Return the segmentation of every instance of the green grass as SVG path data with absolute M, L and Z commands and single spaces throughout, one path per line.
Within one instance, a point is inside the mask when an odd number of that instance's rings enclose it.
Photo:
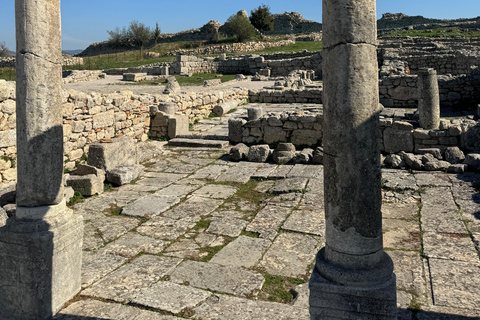
M 480 37 L 480 31 L 465 31 L 457 27 L 443 27 L 439 28 L 420 30 L 395 30 L 388 33 L 382 36 L 381 38 L 398 37 L 435 37 L 433 38 L 442 37 L 459 37 L 457 36 L 466 37 Z
M 265 298 L 270 301 L 284 303 L 289 303 L 293 301 L 293 295 L 291 291 L 292 289 L 301 284 L 306 283 L 305 279 L 290 278 L 277 275 L 265 274 L 265 282 L 260 295 L 261 298 Z
M 296 41 L 296 43 L 291 45 L 272 47 L 252 52 L 252 53 L 257 54 L 271 54 L 281 52 L 300 52 L 306 50 L 313 52 L 316 51 L 321 51 L 323 48 L 323 42 L 319 41 Z
M 200 74 L 195 74 L 191 77 L 180 76 L 176 76 L 176 78 L 178 82 L 181 86 L 195 86 L 202 85 L 205 80 L 216 79 L 218 74 L 214 73 L 198 73 Z M 235 75 L 222 75 L 219 77 L 223 83 L 224 82 L 230 81 L 235 79 Z
M 67 201 L 67 206 L 73 206 L 78 203 L 80 203 L 84 201 L 84 199 L 81 193 L 77 191 L 75 191 L 73 197 L 69 199 L 68 203 Z
M 9 81 L 15 81 L 16 79 L 16 72 L 15 68 L 8 68 L 4 67 L 6 68 L 0 68 L 0 79 L 1 79 Z

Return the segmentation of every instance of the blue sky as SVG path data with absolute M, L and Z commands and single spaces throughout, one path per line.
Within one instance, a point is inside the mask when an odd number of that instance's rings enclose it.
M 107 39 L 106 30 L 111 30 L 118 26 L 127 26 L 131 20 L 137 20 L 153 27 L 157 21 L 163 32 L 177 32 L 200 27 L 211 20 L 217 20 L 222 23 L 239 10 L 244 9 L 249 12 L 263 3 L 270 6 L 272 13 L 298 11 L 307 19 L 321 22 L 322 0 L 244 0 L 240 1 L 222 0 L 114 0 L 62 0 L 62 27 L 63 49 L 82 49 L 94 42 L 102 41 Z M 379 19 L 382 13 L 389 12 L 393 13 L 402 12 L 409 15 L 422 15 L 426 17 L 447 19 L 462 18 L 469 18 L 480 16 L 480 0 L 475 0 L 377 0 L 377 14 Z M 12 51 L 15 47 L 14 0 L 0 0 L 0 42 L 5 42 Z

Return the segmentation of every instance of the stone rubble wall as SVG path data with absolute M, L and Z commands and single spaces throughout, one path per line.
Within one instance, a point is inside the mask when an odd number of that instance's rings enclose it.
M 441 107 L 451 107 L 460 104 L 467 104 L 476 105 L 480 100 L 480 74 L 476 73 L 452 76 L 442 75 L 438 76 L 440 99 Z M 401 107 L 416 108 L 418 104 L 417 79 L 419 78 L 415 75 L 400 75 L 398 76 L 382 77 L 379 81 L 380 102 L 386 107 Z
M 261 70 L 270 69 L 270 75 L 274 77 L 281 76 L 286 76 L 291 72 L 297 70 L 314 70 L 317 76 L 321 76 L 322 72 L 322 56 L 320 52 L 301 52 L 303 53 L 287 54 L 257 55 L 250 55 L 230 57 L 208 57 L 204 58 L 186 55 L 178 55 L 176 61 L 168 65 L 170 75 L 205 73 L 240 74 L 247 74 L 254 75 Z M 120 75 L 126 72 L 131 73 L 146 73 L 149 75 L 164 75 L 164 69 L 166 64 L 158 65 L 145 66 L 134 68 L 122 68 L 103 70 L 107 75 Z
M 63 120 L 65 169 L 73 170 L 76 164 L 87 154 L 89 146 L 102 140 L 122 136 L 130 136 L 138 140 L 147 140 L 150 133 L 151 122 L 150 107 L 163 102 L 174 102 L 179 113 L 188 116 L 191 123 L 198 119 L 202 119 L 208 116 L 216 105 L 227 100 L 235 99 L 242 103 L 246 102 L 248 98 L 248 90 L 237 88 L 229 90 L 217 91 L 206 93 L 171 95 L 136 95 L 129 91 L 124 91 L 110 94 L 86 93 L 71 90 L 63 92 Z M 0 183 L 16 180 L 16 169 L 10 159 L 16 159 L 16 151 L 15 82 L 0 81 Z
M 309 20 L 305 20 L 301 14 L 297 12 L 286 12 L 281 14 L 273 14 L 274 24 L 274 30 L 270 32 L 267 32 L 267 34 L 288 34 L 303 33 L 322 32 L 322 24 L 314 21 Z
M 306 88 L 295 89 L 281 88 L 271 89 L 253 90 L 249 90 L 249 94 L 250 102 L 255 103 L 318 103 L 316 104 L 322 103 L 322 96 L 323 90 L 319 88 L 312 88 L 304 87 Z
M 83 58 L 70 56 L 71 55 L 63 55 L 63 66 L 83 65 Z M 0 59 L 0 68 L 9 67 L 13 67 L 13 69 L 16 65 L 16 58 L 14 57 L 3 57 L 1 58 Z
M 104 77 L 105 76 L 102 71 L 98 70 L 66 70 L 68 71 L 63 71 L 63 76 L 62 74 L 64 84 L 70 83 L 81 82 L 92 81 L 97 80 Z
M 297 147 L 316 146 L 320 146 L 323 135 L 323 114 L 315 114 L 307 112 L 303 113 L 291 112 L 285 112 L 276 114 L 273 113 L 263 116 L 257 120 L 248 121 L 242 125 L 242 142 L 249 145 L 265 143 L 271 145 L 275 145 L 281 142 L 290 142 Z

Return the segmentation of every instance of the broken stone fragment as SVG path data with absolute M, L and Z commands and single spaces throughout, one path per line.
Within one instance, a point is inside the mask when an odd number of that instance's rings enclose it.
M 448 147 L 445 151 L 445 160 L 452 164 L 457 164 L 461 163 L 465 160 L 465 156 L 463 152 L 457 147 Z
M 423 169 L 422 156 L 418 156 L 411 153 L 403 153 L 403 158 L 408 167 L 414 170 L 421 170 Z
M 73 175 L 68 177 L 66 181 L 67 186 L 71 187 L 76 191 L 80 193 L 84 196 L 92 196 L 96 194 L 102 194 L 104 190 L 104 179 L 98 177 L 94 174 L 86 174 L 88 175 L 78 176 Z
M 138 178 L 142 173 L 145 168 L 141 165 L 132 165 L 130 166 L 121 166 L 117 167 L 112 170 L 107 172 L 106 179 L 107 181 L 119 186 L 127 184 Z
M 296 164 L 307 164 L 311 163 L 311 159 L 313 158 L 313 154 L 314 150 L 309 148 L 306 148 L 299 152 L 296 152 L 295 156 L 292 160 L 293 163 Z
M 240 143 L 231 148 L 229 156 L 229 160 L 234 161 L 238 161 L 247 160 L 248 158 L 249 151 L 249 147 L 242 143 Z
M 389 154 L 385 159 L 385 161 L 384 162 L 387 167 L 395 169 L 404 168 L 406 165 L 405 161 L 403 160 L 402 156 L 395 154 Z
M 471 169 L 476 171 L 480 171 L 480 154 L 476 153 L 471 153 L 467 155 L 464 161 L 464 164 L 467 164 Z
M 268 159 L 270 155 L 271 151 L 270 147 L 267 145 L 257 145 L 249 148 L 248 159 L 248 161 L 255 162 L 266 162 Z

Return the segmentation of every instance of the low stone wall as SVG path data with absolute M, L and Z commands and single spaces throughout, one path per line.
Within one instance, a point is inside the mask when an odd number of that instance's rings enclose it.
M 480 74 L 475 73 L 471 74 L 456 76 L 438 76 L 440 99 L 441 107 L 452 107 L 460 104 L 464 105 L 477 105 L 480 100 Z M 416 108 L 418 104 L 418 98 L 417 83 L 418 77 L 415 75 L 401 75 L 381 78 L 379 82 L 380 102 L 386 107 L 399 107 Z
M 108 139 L 121 136 L 130 136 L 138 140 L 147 140 L 150 133 L 151 125 L 150 108 L 164 102 L 174 102 L 178 112 L 188 118 L 190 122 L 207 117 L 218 103 L 233 99 L 243 103 L 248 100 L 248 90 L 239 88 L 235 89 L 194 94 L 170 95 L 135 95 L 130 91 L 124 91 L 110 94 L 88 93 L 78 92 L 74 90 L 64 91 L 63 98 L 63 121 L 65 168 L 71 170 L 75 167 L 76 163 L 87 155 L 89 145 L 96 143 L 103 139 Z M 0 182 L 16 180 L 16 168 L 12 168 L 12 159 L 16 159 L 16 134 L 15 97 L 15 82 L 7 82 L 0 79 L 0 158 Z
M 292 112 L 285 112 L 280 114 L 271 114 L 265 115 L 257 120 L 246 121 L 242 124 L 241 133 L 241 137 L 238 137 L 237 142 L 242 142 L 249 145 L 265 143 L 274 146 L 280 142 L 290 142 L 297 147 L 316 146 L 321 144 L 323 133 L 323 114 L 315 114 L 306 112 L 302 113 Z
M 68 55 L 63 55 L 63 64 L 64 66 L 83 65 L 83 58 L 75 57 Z M 0 68 L 7 67 L 16 67 L 16 58 L 14 57 L 3 57 L 5 58 L 0 58 Z
M 66 70 L 68 71 L 63 71 L 62 75 L 64 84 L 71 83 L 79 82 L 83 82 L 97 80 L 101 78 L 104 78 L 105 76 L 102 71 L 93 70 Z
M 406 61 L 412 73 L 416 74 L 420 68 L 434 68 L 440 76 L 449 74 L 454 75 L 461 75 L 470 73 L 478 69 L 480 65 L 480 56 L 476 55 L 466 54 L 460 51 L 448 54 L 428 54 L 422 53 L 417 55 L 401 56 L 401 60 Z
M 4 57 L 0 58 L 0 68 L 15 68 L 16 64 L 15 60 L 16 61 L 15 57 Z
M 315 103 L 319 104 L 322 103 L 322 96 L 323 90 L 320 88 L 311 88 L 307 87 L 300 89 L 290 89 L 283 87 L 275 87 L 275 89 L 249 90 L 249 94 L 250 102 L 255 103 Z

